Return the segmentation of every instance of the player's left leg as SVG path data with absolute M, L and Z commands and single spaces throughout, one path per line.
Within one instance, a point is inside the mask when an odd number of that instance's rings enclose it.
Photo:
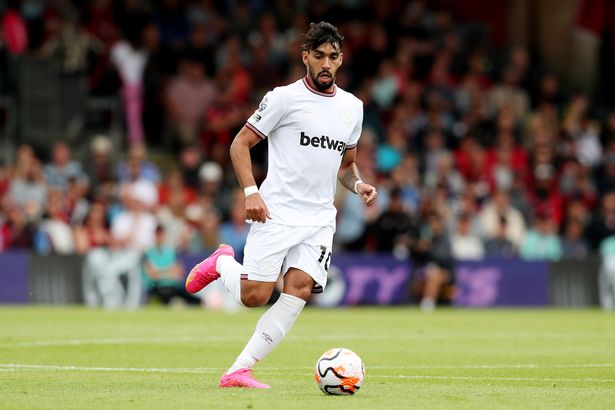
M 220 387 L 270 387 L 261 383 L 248 386 L 243 384 L 243 373 L 250 373 L 253 366 L 259 361 L 263 360 L 280 342 L 290 330 L 308 300 L 311 296 L 311 292 L 315 282 L 309 274 L 296 268 L 290 268 L 284 278 L 284 285 L 283 292 L 276 303 L 261 317 L 256 326 L 255 332 L 244 349 L 231 367 L 221 379 Z
M 316 283 L 322 290 L 326 284 L 327 269 L 331 258 L 331 247 L 333 232 L 331 227 L 303 227 L 296 230 L 301 233 L 302 240 L 288 250 L 281 271 L 285 272 L 283 292 L 278 300 L 261 318 L 251 339 L 233 365 L 221 380 L 221 386 L 225 386 L 225 382 L 231 382 L 234 378 L 234 373 L 239 374 L 239 379 L 243 373 L 251 375 L 251 370 L 255 363 L 263 359 L 271 352 L 290 330 L 306 303 L 310 298 Z

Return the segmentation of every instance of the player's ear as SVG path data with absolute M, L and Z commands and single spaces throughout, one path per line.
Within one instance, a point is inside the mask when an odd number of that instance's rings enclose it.
M 305 66 L 306 65 L 307 67 L 308 61 L 308 51 L 302 51 L 302 60 Z
M 343 58 L 344 56 L 343 52 L 340 52 L 339 59 L 339 65 L 341 66 L 343 62 Z

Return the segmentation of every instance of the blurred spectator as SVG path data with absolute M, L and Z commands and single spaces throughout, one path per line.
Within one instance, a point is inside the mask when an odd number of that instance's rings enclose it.
M 156 235 L 155 244 L 145 251 L 143 264 L 145 287 L 149 296 L 156 297 L 164 305 L 183 303 L 199 304 L 199 300 L 186 292 L 184 285 L 184 270 L 178 259 L 174 248 L 166 245 L 165 230 L 161 225 L 156 228 Z
M 204 73 L 210 78 L 215 76 L 215 48 L 212 40 L 214 27 L 211 26 L 202 21 L 193 23 L 190 29 L 190 34 L 188 43 L 185 49 L 184 55 L 188 60 L 200 62 L 204 68 Z
M 406 240 L 412 225 L 410 217 L 403 207 L 403 202 L 400 189 L 394 186 L 389 195 L 389 203 L 388 208 L 383 211 L 375 224 L 375 233 L 377 237 L 377 251 L 389 253 L 407 246 Z
M 87 182 L 87 177 L 82 168 L 81 163 L 71 159 L 71 153 L 69 145 L 65 142 L 58 142 L 53 145 L 51 162 L 44 167 L 45 179 L 50 188 L 57 188 L 63 191 L 67 191 L 69 180 L 73 178 L 82 181 Z
M 218 96 L 214 83 L 206 77 L 204 64 L 196 59 L 186 60 L 180 62 L 178 75 L 170 81 L 166 94 L 166 106 L 169 119 L 169 134 L 183 146 L 196 143 L 200 132 L 205 112 L 210 108 Z
M 387 138 L 386 143 L 379 146 L 377 150 L 377 163 L 379 172 L 389 173 L 400 164 L 403 156 L 407 149 L 404 132 L 400 127 L 390 127 L 387 131 Z
M 105 44 L 108 44 L 115 39 L 117 32 L 117 28 L 116 26 L 112 8 L 112 0 L 95 0 L 90 3 L 86 13 L 85 21 L 87 30 L 94 36 Z
M 4 196 L 9 190 L 11 183 L 11 179 L 10 170 L 6 163 L 5 163 L 4 159 L 0 158 L 0 202 Z
M 147 62 L 148 54 L 143 44 L 141 31 L 128 37 L 117 42 L 111 49 L 111 61 L 115 67 L 122 82 L 121 94 L 124 111 L 124 116 L 127 124 L 128 134 L 128 140 L 132 143 L 138 143 L 144 141 L 143 123 L 141 118 L 143 110 L 143 82 L 145 66 Z
M 116 216 L 111 223 L 111 231 L 115 247 L 131 249 L 137 252 L 141 252 L 153 244 L 154 238 L 154 232 L 156 225 L 155 217 L 150 213 L 149 198 L 150 193 L 149 189 L 146 185 L 134 184 L 130 189 L 123 193 L 123 203 L 125 208 L 123 212 Z
M 74 229 L 75 245 L 75 250 L 80 254 L 85 254 L 92 249 L 102 247 L 108 247 L 110 244 L 110 235 L 109 224 L 106 212 L 106 207 L 103 201 L 95 201 L 90 205 L 88 213 L 82 224 Z
M 5 207 L 6 219 L 1 227 L 3 247 L 3 249 L 13 250 L 14 249 L 29 250 L 33 249 L 35 228 L 33 223 L 29 221 L 25 212 L 22 208 L 14 204 L 8 203 Z
M 114 218 L 111 223 L 111 239 L 109 249 L 100 247 L 91 249 L 87 254 L 83 269 L 83 285 L 84 299 L 89 306 L 102 306 L 108 309 L 113 309 L 123 307 L 136 308 L 140 305 L 142 284 L 141 275 L 141 258 L 145 249 L 153 246 L 155 239 L 156 220 L 154 216 L 147 211 L 147 206 L 140 198 L 144 196 L 137 186 L 123 196 L 125 210 Z
M 75 179 L 69 180 L 69 185 L 66 199 L 66 203 L 68 222 L 72 225 L 80 225 L 84 220 L 88 212 L 89 206 L 89 202 L 86 197 L 88 190 L 88 185 L 82 181 Z
M 150 23 L 146 25 L 143 31 L 143 38 L 144 46 L 148 53 L 148 56 L 143 75 L 143 122 L 144 130 L 148 143 L 160 145 L 163 141 L 163 136 L 166 125 L 166 116 L 164 100 L 164 92 L 168 79 L 176 64 L 175 60 L 170 52 L 160 44 L 160 34 L 156 25 Z
M 448 194 L 453 197 L 460 195 L 465 187 L 465 182 L 460 173 L 455 170 L 453 161 L 453 157 L 449 151 L 442 151 L 434 157 L 434 167 L 430 170 L 426 171 L 424 178 L 424 187 L 428 189 L 434 189 L 439 186 L 445 189 Z
M 365 248 L 365 234 L 367 222 L 365 207 L 363 202 L 360 197 L 338 187 L 336 194 L 336 204 L 338 211 L 338 218 L 336 230 L 336 236 L 335 245 L 339 244 L 344 250 L 351 251 L 359 251 Z
M 483 237 L 490 239 L 495 237 L 502 227 L 502 217 L 506 221 L 505 225 L 506 229 L 505 236 L 507 240 L 514 244 L 515 248 L 519 248 L 524 238 L 526 229 L 525 222 L 521 213 L 510 204 L 510 198 L 508 193 L 500 190 L 495 192 L 488 203 L 484 206 L 479 215 L 480 224 Z
M 28 47 L 28 33 L 26 24 L 19 10 L 18 2 L 13 2 L 7 6 L 7 8 L 2 17 L 0 26 L 2 29 L 2 36 L 10 54 L 17 55 L 24 53 Z
M 615 310 L 615 236 L 609 236 L 601 242 L 599 251 L 602 258 L 602 263 L 599 274 L 599 297 L 602 308 L 606 310 Z
M 604 195 L 610 191 L 615 190 L 615 152 L 611 149 L 605 154 L 604 159 L 602 166 L 598 169 L 596 181 L 599 195 Z
M 562 241 L 563 259 L 571 259 L 582 260 L 586 259 L 589 254 L 589 246 L 587 242 L 583 237 L 584 229 L 584 224 L 581 220 L 575 219 L 571 219 L 566 224 Z
M 412 215 L 417 211 L 421 198 L 420 174 L 418 168 L 418 161 L 412 153 L 406 153 L 399 167 L 395 168 L 392 172 L 391 177 L 391 182 L 400 188 L 405 211 L 406 210 Z
M 179 171 L 172 171 L 167 177 L 167 188 L 165 194 L 162 186 L 160 194 L 164 201 L 158 209 L 157 216 L 159 222 L 165 230 L 165 245 L 173 248 L 177 250 L 183 250 L 187 247 L 191 232 L 186 219 L 187 210 L 187 206 L 196 202 L 196 196 L 194 192 L 183 184 Z
M 129 174 L 128 179 L 119 184 L 119 192 L 120 196 L 132 195 L 141 201 L 146 207 L 148 211 L 153 211 L 158 203 L 159 199 L 158 194 L 158 190 L 155 184 L 151 181 L 144 178 L 140 177 L 138 161 L 132 159 L 129 163 Z
M 49 33 L 47 38 L 42 46 L 41 51 L 42 55 L 47 56 L 56 56 L 60 62 L 60 70 L 62 74 L 67 76 L 83 74 L 87 74 L 91 70 L 90 63 L 95 60 L 92 55 L 103 52 L 104 48 L 103 43 L 89 33 L 80 23 L 81 16 L 79 11 L 73 7 L 69 6 L 60 11 L 58 26 L 56 31 Z
M 145 144 L 138 142 L 130 145 L 127 161 L 120 164 L 118 168 L 118 178 L 120 182 L 130 180 L 134 180 L 135 176 L 134 172 L 131 172 L 130 167 L 133 166 L 137 168 L 138 178 L 148 180 L 155 184 L 159 183 L 161 178 L 159 169 L 155 164 L 147 159 L 147 149 Z
M 223 171 L 221 166 L 217 162 L 209 161 L 200 166 L 199 170 L 200 188 L 200 196 L 208 198 L 215 207 L 219 210 L 230 210 L 230 191 L 228 186 L 223 185 Z
M 72 254 L 75 250 L 73 231 L 69 223 L 69 219 L 66 199 L 61 191 L 57 189 L 50 189 L 45 211 L 45 215 L 40 225 L 37 234 L 36 250 L 40 253 L 45 254 L 49 253 L 66 254 Z
M 199 190 L 200 184 L 199 172 L 202 164 L 202 156 L 200 150 L 194 145 L 189 145 L 182 149 L 179 155 L 179 166 L 184 180 L 187 186 L 195 190 Z
M 393 63 L 389 60 L 384 60 L 379 64 L 378 72 L 372 83 L 371 92 L 373 99 L 380 109 L 385 110 L 390 108 L 399 92 L 399 84 L 395 75 Z
M 521 244 L 520 253 L 521 258 L 528 260 L 539 260 L 556 261 L 561 259 L 563 255 L 562 243 L 556 232 L 555 223 L 549 214 L 537 214 L 534 222 L 534 226 L 526 233 Z
M 36 158 L 32 157 L 28 160 L 28 164 L 21 164 L 17 166 L 10 184 L 9 197 L 15 205 L 21 207 L 29 218 L 33 220 L 38 220 L 42 214 L 47 198 L 47 187 L 45 182 L 41 164 Z
M 85 172 L 87 175 L 89 183 L 89 189 L 92 193 L 96 194 L 101 186 L 115 181 L 115 170 L 111 156 L 113 148 L 111 140 L 107 136 L 101 135 L 97 135 L 92 140 L 90 144 L 90 154 L 88 159 L 85 164 Z
M 553 165 L 544 163 L 537 166 L 534 171 L 534 187 L 531 199 L 532 203 L 532 207 L 536 213 L 545 214 L 551 218 L 558 227 L 563 220 L 563 209 L 564 205 L 562 197 L 557 186 L 556 171 Z
M 482 260 L 485 254 L 485 250 L 482 242 L 478 236 L 472 235 L 472 219 L 470 215 L 466 214 L 462 214 L 458 219 L 457 228 L 451 237 L 451 248 L 452 256 L 457 260 Z
M 506 216 L 499 216 L 499 223 L 495 235 L 488 238 L 484 243 L 485 255 L 486 258 L 504 259 L 510 259 L 516 256 L 518 247 L 507 238 L 508 226 L 508 221 Z
M 193 234 L 188 247 L 188 251 L 193 254 L 208 254 L 214 251 L 220 245 L 220 216 L 218 211 L 212 208 L 204 210 L 197 230 Z
M 153 17 L 154 21 L 158 25 L 163 43 L 172 49 L 181 49 L 185 44 L 188 38 L 189 30 L 185 3 L 177 0 L 162 0 L 156 10 Z
M 601 212 L 594 213 L 585 233 L 585 235 L 591 245 L 592 249 L 597 250 L 604 239 L 615 234 L 615 191 L 612 191 L 605 194 L 602 199 Z
M 236 251 L 243 250 L 249 231 L 249 226 L 246 222 L 246 216 L 244 204 L 245 202 L 245 196 L 242 190 L 238 189 L 232 193 L 232 201 L 230 211 L 229 220 L 221 225 L 220 230 L 220 238 L 221 242 L 232 246 Z
M 562 174 L 560 178 L 559 189 L 566 204 L 572 201 L 580 201 L 587 209 L 593 209 L 597 203 L 597 197 L 596 188 L 593 181 L 591 169 L 578 164 L 574 162 L 570 162 L 562 167 Z
M 416 272 L 422 272 L 424 282 L 422 292 L 420 305 L 422 310 L 429 311 L 433 310 L 439 297 L 443 286 L 452 280 L 453 268 L 453 264 L 451 244 L 450 240 L 444 228 L 444 222 L 440 216 L 434 213 L 427 216 L 425 224 L 419 227 L 416 233 L 411 246 L 413 265 Z
M 165 177 L 165 181 L 159 188 L 159 202 L 164 205 L 168 203 L 174 196 L 178 196 L 184 204 L 189 204 L 194 202 L 197 196 L 195 190 L 185 184 L 182 173 L 178 170 L 170 170 Z
M 521 77 L 522 73 L 518 67 L 510 66 L 504 69 L 502 76 L 502 83 L 494 86 L 488 97 L 489 103 L 489 107 L 496 113 L 505 107 L 510 108 L 515 116 L 515 120 L 519 122 L 525 119 L 529 109 L 529 98 L 526 91 L 520 87 Z
M 222 66 L 217 70 L 217 83 L 220 89 L 220 96 L 205 114 L 205 124 L 201 139 L 206 152 L 214 157 L 216 149 L 220 152 L 227 153 L 227 149 L 236 133 L 243 125 L 247 117 L 251 114 L 249 105 L 252 83 L 250 75 L 244 67 L 240 60 L 239 51 L 233 51 L 227 58 Z

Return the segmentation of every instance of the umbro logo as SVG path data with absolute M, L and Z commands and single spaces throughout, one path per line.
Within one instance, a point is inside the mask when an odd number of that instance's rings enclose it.
M 305 146 L 310 145 L 317 148 L 329 149 L 343 153 L 346 145 L 344 142 L 333 139 L 323 135 L 319 137 L 311 137 L 307 135 L 303 132 L 301 132 L 300 139 L 300 145 Z
M 261 336 L 268 344 L 272 344 L 273 343 L 273 339 L 272 338 L 268 333 L 262 332 Z

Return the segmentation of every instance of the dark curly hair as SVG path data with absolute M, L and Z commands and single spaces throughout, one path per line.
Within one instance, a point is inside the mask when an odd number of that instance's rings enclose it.
M 341 50 L 344 38 L 338 31 L 337 27 L 327 22 L 322 21 L 318 23 L 310 23 L 310 28 L 305 36 L 305 41 L 302 45 L 302 50 L 307 51 L 314 50 L 321 45 L 326 43 L 337 44 Z

